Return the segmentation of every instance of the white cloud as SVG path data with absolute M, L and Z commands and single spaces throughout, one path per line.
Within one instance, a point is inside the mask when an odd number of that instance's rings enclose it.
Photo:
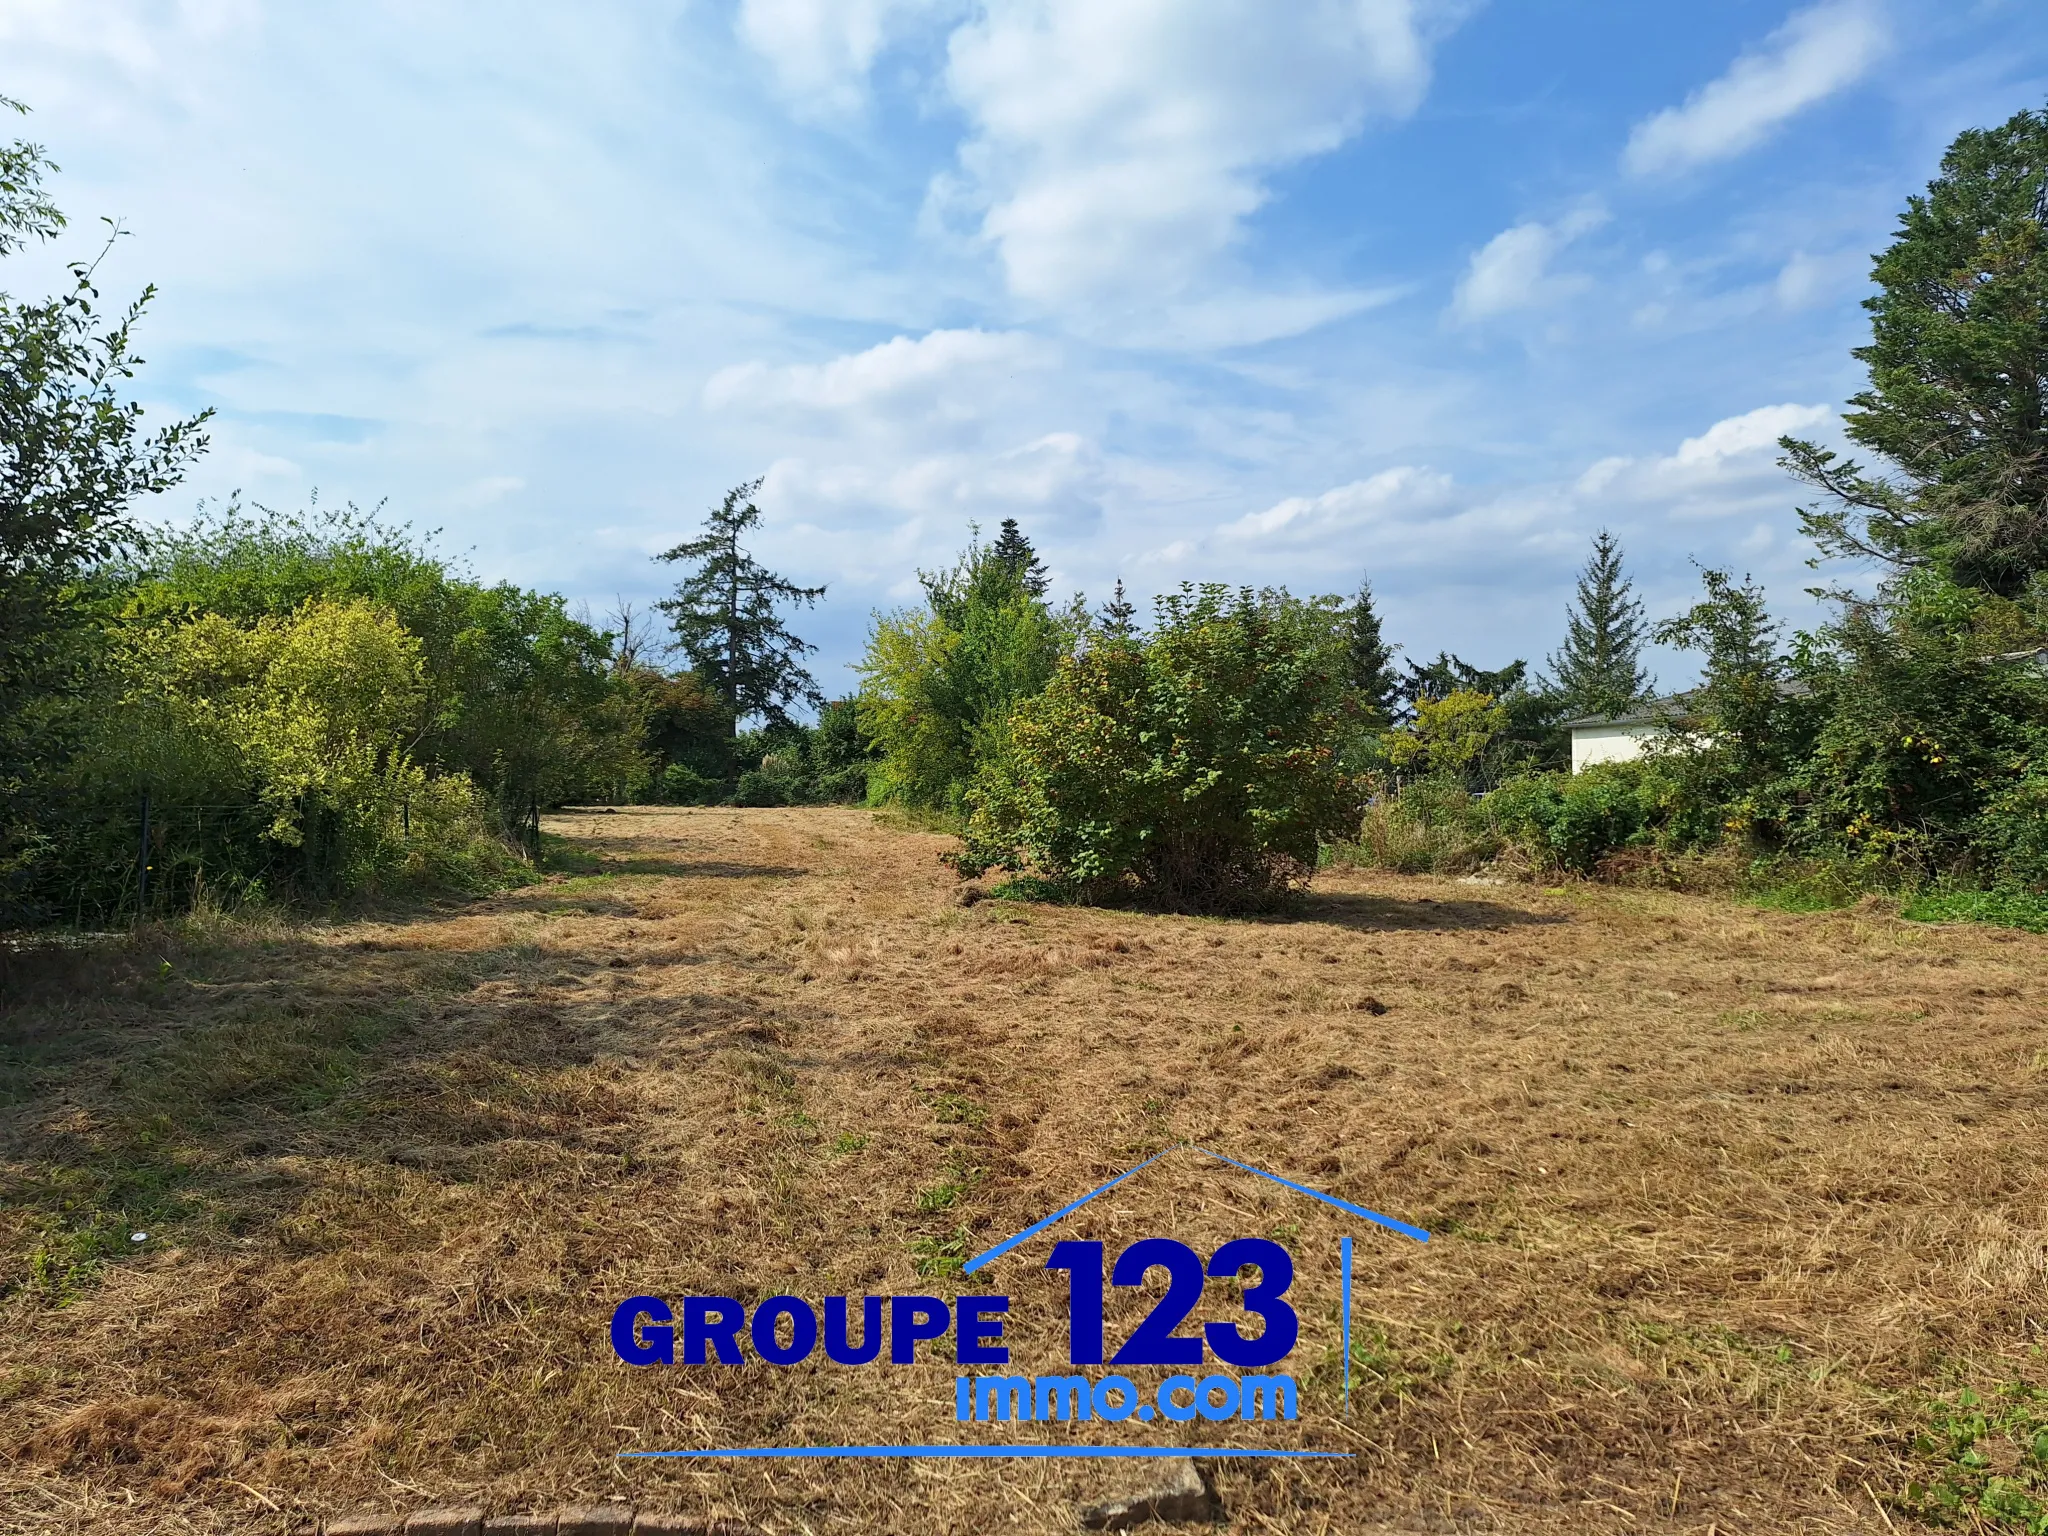
M 1252 0 L 995 0 L 951 37 L 948 85 L 974 126 L 960 158 L 983 212 L 980 232 L 998 251 L 1011 293 L 1049 309 L 1153 307 L 1211 282 L 1213 265 L 1239 237 L 1244 220 L 1266 201 L 1269 170 L 1333 149 L 1358 132 L 1370 114 L 1403 115 L 1415 107 L 1427 82 L 1428 66 L 1412 0 L 1308 0 L 1280 9 Z M 1281 327 L 1315 323 L 1313 308 L 1272 318 Z
M 714 374 L 705 386 L 704 400 L 710 408 L 788 406 L 828 412 L 874 407 L 927 409 L 957 413 L 980 410 L 989 386 L 1022 371 L 1047 369 L 1058 361 L 1056 348 L 1025 333 L 964 330 L 937 330 L 915 339 L 902 335 L 858 353 L 840 356 L 825 363 L 773 367 L 756 361 L 728 367 Z
M 1756 408 L 1742 415 L 1721 420 L 1701 435 L 1684 440 L 1670 462 L 1679 466 L 1704 466 L 1764 450 L 1775 450 L 1779 437 L 1811 427 L 1833 414 L 1826 405 L 1781 404 Z
M 894 36 L 918 20 L 960 8 L 951 0 L 741 0 L 735 23 L 740 40 L 768 61 L 790 103 L 811 113 L 843 112 L 861 104 L 865 77 L 879 54 Z
M 1773 130 L 1800 111 L 1855 82 L 1885 50 L 1889 35 L 1874 0 L 1836 0 L 1795 13 L 1756 50 L 1741 55 L 1724 75 L 1691 94 L 1682 105 L 1659 112 L 1635 126 L 1624 154 L 1624 168 L 1637 175 L 1671 173 L 1739 154 L 1759 145 Z
M 1553 224 L 1530 222 L 1516 225 L 1498 235 L 1474 255 L 1454 294 L 1453 310 L 1462 319 L 1473 320 L 1542 303 L 1584 286 L 1584 278 L 1551 276 L 1549 262 L 1565 245 L 1606 220 L 1603 210 L 1590 205 Z
M 1217 530 L 1218 537 L 1225 540 L 1254 540 L 1265 543 L 1278 539 L 1318 539 L 1337 532 L 1405 520 L 1450 506 L 1453 485 L 1449 476 L 1425 467 L 1399 466 L 1310 497 L 1290 497 L 1263 511 L 1247 514 Z
M 1705 432 L 1683 440 L 1672 454 L 1647 458 L 1609 457 L 1596 462 L 1580 475 L 1573 488 L 1579 499 L 1651 509 L 1678 518 L 1719 517 L 1789 506 L 1792 486 L 1776 464 L 1779 437 L 1805 431 L 1833 418 L 1828 406 L 1787 403 L 1761 407 L 1714 423 Z

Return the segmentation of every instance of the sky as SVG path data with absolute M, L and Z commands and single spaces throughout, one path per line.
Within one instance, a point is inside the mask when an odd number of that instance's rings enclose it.
M 280 510 L 353 501 L 438 537 L 482 576 L 562 592 L 601 619 L 621 596 L 644 606 L 676 578 L 652 557 L 692 534 L 728 486 L 762 476 L 757 554 L 782 574 L 829 591 L 798 623 L 828 693 L 849 691 L 872 613 L 917 600 L 917 576 L 1015 516 L 1065 591 L 1103 600 L 1119 576 L 1140 600 L 1189 579 L 1348 592 L 1369 572 L 1391 639 L 1422 660 L 1445 648 L 1488 667 L 1553 651 L 1591 535 L 1612 528 L 1653 619 L 1689 603 L 1700 562 L 1755 574 L 1790 621 L 1813 621 L 1795 485 L 1773 463 L 1783 432 L 1839 442 L 1839 409 L 1860 386 L 1869 262 L 1956 132 L 2048 104 L 2048 13 L 2037 0 L 1714 0 L 1686 6 L 1615 0 L 629 0 L 0 0 L 0 90 L 33 108 L 17 129 L 56 159 L 66 237 L 0 266 L 7 292 L 49 292 L 116 220 L 124 232 L 99 269 L 109 299 L 154 285 L 134 388 L 157 421 L 211 407 L 211 451 L 148 514 L 173 523 L 234 496 Z M 1660 654 L 1659 677 L 1682 682 L 1690 662 Z

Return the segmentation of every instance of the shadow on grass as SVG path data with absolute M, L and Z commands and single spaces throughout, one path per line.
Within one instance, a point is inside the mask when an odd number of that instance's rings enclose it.
M 1532 911 L 1483 900 L 1401 899 L 1357 893 L 1309 892 L 1285 909 L 1268 916 L 1264 921 L 1319 923 L 1366 931 L 1402 929 L 1487 930 L 1513 927 L 1557 925 L 1569 920 L 1565 914 Z
M 1320 923 L 1366 931 L 1402 929 L 1485 930 L 1566 922 L 1563 915 L 1530 911 L 1481 900 L 1402 899 L 1362 894 L 1312 891 L 1292 894 L 1270 909 L 1245 912 L 1195 913 L 1138 899 L 1100 904 L 1106 910 L 1129 910 L 1155 915 L 1197 915 L 1268 924 Z M 1063 906 L 1089 906 L 1055 883 L 1029 876 L 1016 876 L 988 890 L 985 899 Z
M 636 1109 L 587 1066 L 612 1050 L 695 1073 L 770 1055 L 805 1011 L 716 995 L 665 996 L 630 985 L 628 969 L 487 939 L 473 949 L 327 942 L 306 930 L 215 921 L 147 927 L 88 949 L 49 947 L 14 956 L 0 1005 L 0 1301 L 21 1292 L 58 1306 L 91 1291 L 104 1267 L 174 1246 L 200 1250 L 244 1237 L 299 1253 L 338 1240 L 303 1213 L 344 1186 L 379 1187 L 397 1166 L 448 1184 L 492 1184 L 517 1157 L 618 1160 Z

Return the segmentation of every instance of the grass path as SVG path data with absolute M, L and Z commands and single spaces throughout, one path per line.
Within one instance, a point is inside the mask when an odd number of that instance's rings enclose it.
M 1420 1246 L 1182 1152 L 1073 1217 L 1061 1237 L 1172 1235 L 1206 1252 L 1232 1236 L 1279 1236 L 1297 1256 L 1304 1414 L 1298 1426 L 1091 1427 L 1095 1436 L 1351 1449 L 1352 1462 L 1218 1470 L 1231 1530 L 1886 1531 L 1877 1500 L 1940 1471 L 1907 1449 L 1926 1394 L 2048 1378 L 2038 1354 L 2048 1305 L 2048 936 L 1902 923 L 1878 911 L 1787 916 L 1686 897 L 1331 874 L 1285 919 L 1228 921 L 958 900 L 936 837 L 882 827 L 863 811 L 624 810 L 553 818 L 572 875 L 446 910 L 327 925 L 192 923 L 103 949 L 15 958 L 0 983 L 0 1531 L 267 1531 L 291 1515 L 464 1497 L 511 1508 L 619 1494 L 791 1532 L 1070 1530 L 1070 1505 L 1129 1478 L 1065 1463 L 715 1467 L 616 1462 L 619 1448 L 952 1439 L 952 1365 L 626 1370 L 610 1357 L 604 1325 L 625 1295 L 954 1293 L 958 1261 L 1175 1141 L 1195 1141 L 1433 1230 Z M 1063 1352 L 1063 1299 L 1042 1269 L 1045 1237 L 981 1277 L 1013 1298 L 1017 1369 L 1053 1368 Z M 1350 1416 L 1338 1411 L 1336 1248 L 1343 1232 L 1358 1238 L 1359 1321 Z M 1113 1338 L 1144 1309 L 1119 1293 Z

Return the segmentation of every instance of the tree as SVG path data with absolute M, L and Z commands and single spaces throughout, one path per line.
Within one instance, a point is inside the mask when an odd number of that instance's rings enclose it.
M 900 800 L 927 809 L 958 810 L 980 763 L 999 748 L 1012 706 L 1042 690 L 1060 658 L 1071 652 L 1086 620 L 1078 605 L 1058 614 L 1028 588 L 1026 567 L 973 540 L 951 569 L 920 573 L 927 607 L 877 616 L 863 661 L 862 729 L 885 755 L 872 779 L 874 798 Z
M 1128 640 L 1136 634 L 1135 607 L 1126 597 L 1124 584 L 1120 577 L 1115 581 L 1113 598 L 1100 609 L 1099 618 L 1101 633 L 1113 640 Z
M 121 387 L 142 361 L 131 352 L 131 333 L 155 289 L 110 318 L 101 316 L 93 264 L 73 263 L 69 292 L 42 302 L 20 303 L 0 293 L 0 873 L 18 865 L 31 836 L 28 802 L 62 753 L 72 722 L 58 719 L 85 663 L 89 606 L 80 583 L 94 565 L 134 542 L 133 503 L 176 485 L 189 461 L 207 446 L 201 428 L 210 411 L 146 434 L 140 405 L 121 399 Z M 65 221 L 42 189 L 43 174 L 55 169 L 38 146 L 18 141 L 0 149 L 0 256 L 56 234 Z M 0 108 L 24 109 L 0 96 Z
M 1369 579 L 1362 577 L 1358 593 L 1345 613 L 1346 681 L 1358 694 L 1367 708 L 1383 723 L 1391 720 L 1400 700 L 1400 680 L 1392 665 L 1398 647 L 1388 645 L 1383 638 L 1381 621 L 1376 611 Z
M 762 517 L 751 499 L 762 483 L 759 479 L 733 488 L 709 514 L 702 537 L 678 545 L 655 558 L 663 562 L 692 561 L 696 568 L 678 585 L 675 596 L 656 605 L 670 615 L 680 648 L 708 688 L 727 705 L 735 736 L 741 718 L 758 714 L 779 725 L 788 723 L 787 705 L 800 702 L 822 704 L 823 696 L 800 658 L 816 649 L 791 633 L 777 616 L 780 603 L 814 605 L 826 587 L 803 588 L 765 569 L 741 546 L 740 537 Z
M 1624 577 L 1621 546 L 1609 531 L 1602 529 L 1594 540 L 1593 551 L 1578 580 L 1575 606 L 1568 608 L 1566 640 L 1562 648 L 1549 659 L 1548 688 L 1571 713 L 1619 715 L 1641 700 L 1649 690 L 1648 675 L 1639 662 L 1647 631 L 1641 603 L 1633 597 L 1630 582 Z
M 1875 473 L 1808 441 L 1782 438 L 1783 466 L 1823 496 L 1801 512 L 1804 528 L 1825 557 L 1873 559 L 1894 574 L 1929 565 L 1960 584 L 2011 598 L 2048 566 L 2048 340 L 2048 112 L 2021 111 L 1998 128 L 1963 132 L 1951 145 L 1925 195 L 1910 197 L 1892 245 L 1874 262 L 1871 342 L 1854 353 L 1869 369 L 1870 387 L 1852 397 L 1844 421 L 1846 435 L 1889 465 L 1889 473 Z
M 1030 540 L 1021 533 L 1016 518 L 1006 518 L 1001 522 L 998 537 L 988 550 L 989 559 L 1013 571 L 1026 594 L 1034 598 L 1043 598 L 1049 584 L 1049 577 Z
M 1681 742 L 1718 767 L 1730 798 L 1747 795 L 1752 809 L 1786 764 L 1782 719 L 1788 663 L 1778 650 L 1779 625 L 1769 615 L 1764 590 L 1746 576 L 1739 585 L 1722 569 L 1702 569 L 1705 598 L 1683 614 L 1657 624 L 1654 635 L 1656 642 L 1702 653 L 1705 662 L 1701 686 L 1686 696 L 1686 715 L 1671 722 Z

